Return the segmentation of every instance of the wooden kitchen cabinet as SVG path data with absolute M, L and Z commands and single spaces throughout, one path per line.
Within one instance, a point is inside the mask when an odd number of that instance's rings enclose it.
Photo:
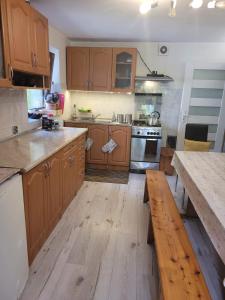
M 12 71 L 17 71 L 49 76 L 50 71 L 49 51 L 48 38 L 48 20 L 23 0 L 7 0 L 7 13 L 9 42 L 10 64 Z
M 31 9 L 29 4 L 22 0 L 7 0 L 7 6 L 8 26 L 9 32 L 10 52 L 10 56 L 11 66 L 13 69 L 28 72 L 32 72 L 33 68 L 32 61 L 33 60 L 32 53 L 32 40 L 31 38 L 32 34 Z
M 80 47 L 68 47 L 67 50 L 67 88 L 70 90 L 88 90 L 89 88 L 89 74 L 90 54 L 90 49 L 85 47 L 84 48 Z
M 133 48 L 113 48 L 113 53 L 112 74 L 112 91 L 117 92 L 133 92 L 135 88 L 135 77 L 136 71 L 137 53 L 137 49 Z
M 106 125 L 91 125 L 89 126 L 88 137 L 93 140 L 93 144 L 87 154 L 87 162 L 88 164 L 92 164 L 107 165 L 108 159 L 108 155 L 102 151 L 102 146 L 104 146 L 108 141 L 108 126 Z
M 84 150 L 85 135 L 82 135 L 61 150 L 39 165 L 23 175 L 23 179 L 24 201 L 27 233 L 28 251 L 29 263 L 31 264 L 33 260 L 45 241 L 52 231 L 66 208 L 71 202 L 81 186 L 84 180 L 85 158 L 85 148 Z
M 34 9 L 31 10 L 32 18 L 32 35 L 33 55 L 33 65 L 34 65 L 33 69 L 35 73 L 48 76 L 50 75 L 50 67 L 49 46 L 49 36 L 48 23 L 48 19 L 44 17 L 44 16 Z
M 6 2 L 7 1 L 4 0 L 0 1 L 0 87 L 9 87 L 11 86 L 10 77 L 10 64 L 9 49 L 8 28 L 7 21 L 6 6 Z
M 133 92 L 135 87 L 136 59 L 137 61 L 137 49 L 133 48 L 104 48 L 100 47 L 96 48 L 68 47 L 67 50 L 67 85 L 68 89 L 73 90 L 105 91 L 124 92 Z
M 108 154 L 108 164 L 112 166 L 120 166 L 129 167 L 130 159 L 131 136 L 131 127 L 121 126 L 109 126 L 109 139 L 113 139 L 118 145 L 112 153 Z
M 65 127 L 75 127 L 82 128 L 88 127 L 88 137 L 93 140 L 93 144 L 89 151 L 87 151 L 87 161 L 88 167 L 93 168 L 112 169 L 125 170 L 129 170 L 131 146 L 131 126 L 107 125 L 97 125 L 81 123 L 76 123 L 67 121 L 63 123 Z M 111 138 L 115 141 L 118 145 L 111 154 L 102 152 L 102 146 L 106 144 Z
M 46 238 L 48 226 L 47 225 L 47 208 L 48 186 L 48 166 L 46 162 L 44 162 L 27 173 L 23 177 L 24 200 L 26 223 L 27 236 L 28 250 L 29 262 L 31 263 L 43 244 Z
M 78 153 L 76 147 L 70 151 L 65 153 L 64 152 L 63 165 L 62 171 L 63 181 L 63 209 L 65 210 L 72 200 L 73 198 L 76 194 L 78 190 L 78 179 L 79 171 L 78 158 L 79 160 Z
M 63 203 L 62 202 L 62 186 L 61 165 L 61 154 L 58 153 L 48 160 L 48 199 L 47 204 L 48 202 L 47 213 L 48 233 L 50 234 L 53 229 L 57 223 L 61 216 Z
M 94 91 L 111 91 L 111 79 L 112 73 L 111 75 L 112 65 L 112 48 L 90 48 L 90 59 L 89 80 L 89 90 Z

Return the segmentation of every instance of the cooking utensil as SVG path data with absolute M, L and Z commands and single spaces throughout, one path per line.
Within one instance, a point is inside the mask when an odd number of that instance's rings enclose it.
M 125 114 L 125 118 L 124 122 L 130 124 L 132 123 L 132 114 Z
M 124 123 L 124 114 L 117 114 L 117 122 L 120 123 Z

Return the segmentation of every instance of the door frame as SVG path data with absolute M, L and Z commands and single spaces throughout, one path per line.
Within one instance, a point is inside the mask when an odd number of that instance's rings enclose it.
M 180 110 L 178 125 L 177 146 L 177 150 L 183 150 L 184 146 L 185 131 L 188 120 L 190 104 L 193 79 L 193 74 L 195 69 L 208 70 L 225 70 L 225 63 L 187 63 L 186 65 L 183 89 Z M 225 118 L 225 81 L 224 86 L 222 99 L 222 103 L 220 109 L 220 113 L 218 119 L 218 126 L 215 139 L 215 145 L 213 151 L 218 152 L 222 151 L 224 136 L 225 128 L 225 124 L 223 121 Z

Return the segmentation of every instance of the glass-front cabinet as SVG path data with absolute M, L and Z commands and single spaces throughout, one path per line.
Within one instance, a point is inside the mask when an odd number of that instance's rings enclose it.
M 137 54 L 137 49 L 131 48 L 114 48 L 113 51 L 113 59 L 112 80 L 112 91 L 117 92 L 133 92 L 135 87 L 135 82 Z
M 6 2 L 3 0 L 4 1 L 0 1 L 0 87 L 9 87 L 11 84 L 9 77 L 10 70 L 9 59 L 8 54 L 9 56 L 9 44 L 7 32 L 7 28 L 6 11 Z

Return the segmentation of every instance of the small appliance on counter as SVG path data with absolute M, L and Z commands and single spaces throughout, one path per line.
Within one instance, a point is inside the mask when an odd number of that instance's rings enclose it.
M 54 118 L 53 114 L 49 114 L 47 115 L 43 115 L 42 118 L 42 129 L 49 131 L 56 130 L 58 130 L 60 126 L 59 121 Z

